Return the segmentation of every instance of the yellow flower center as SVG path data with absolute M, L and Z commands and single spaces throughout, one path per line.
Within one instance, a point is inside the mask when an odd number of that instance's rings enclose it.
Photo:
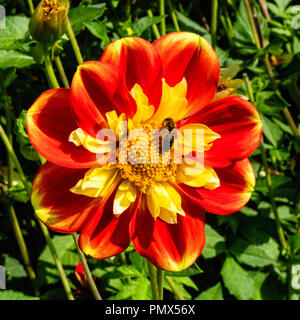
M 159 140 L 160 139 L 153 140 L 152 127 L 151 123 L 142 124 L 142 128 L 147 135 L 144 140 L 139 137 L 138 136 L 136 141 L 128 141 L 127 149 L 128 159 L 128 163 L 124 164 L 119 164 L 116 166 L 120 169 L 120 173 L 123 179 L 127 179 L 134 183 L 143 193 L 146 193 L 148 187 L 155 182 L 165 182 L 171 180 L 175 181 L 177 166 L 174 160 L 174 154 L 171 148 L 170 152 L 163 154 L 162 151 L 162 143 L 163 139 Z M 142 142 L 142 146 L 138 146 L 138 142 Z

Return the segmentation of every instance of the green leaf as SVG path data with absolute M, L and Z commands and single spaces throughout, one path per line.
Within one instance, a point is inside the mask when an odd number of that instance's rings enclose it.
M 164 274 L 174 277 L 187 277 L 199 274 L 203 272 L 202 270 L 193 265 L 193 266 L 190 267 L 184 270 L 180 271 L 171 272 L 167 272 Z
M 119 291 L 116 295 L 112 296 L 109 297 L 108 300 L 124 300 L 129 298 L 133 296 L 136 292 L 137 280 L 133 281 L 128 282 L 130 283 L 123 284 L 120 286 L 117 287 L 121 289 Z
M 134 252 L 130 253 L 129 258 L 132 263 L 139 272 L 144 273 L 148 272 L 147 264 L 147 260 L 143 257 L 139 255 L 135 250 Z
M 39 298 L 30 296 L 27 295 L 22 292 L 15 291 L 11 290 L 2 290 L 4 291 L 0 291 L 0 300 L 39 300 Z
M 262 294 L 261 292 L 263 284 L 268 276 L 268 273 L 264 273 L 259 271 L 249 271 L 250 275 L 254 282 L 254 289 L 253 300 L 263 300 Z
M 25 203 L 29 202 L 30 198 L 26 189 L 25 188 L 23 183 L 22 182 L 18 182 L 17 184 L 13 186 L 8 189 L 8 194 L 9 198 L 13 199 L 13 200 L 18 202 Z
M 136 34 L 138 36 L 142 35 L 143 32 L 149 28 L 154 24 L 159 23 L 162 19 L 164 17 L 158 16 L 155 17 L 143 17 L 133 24 L 133 30 Z
M 91 22 L 83 24 L 87 27 L 87 28 L 93 35 L 103 41 L 102 46 L 104 47 L 108 45 L 110 41 L 109 36 L 108 38 L 106 26 L 103 22 L 97 21 L 93 21 Z
M 186 300 L 192 299 L 192 297 L 190 293 L 186 289 L 183 283 L 179 281 L 176 281 L 176 277 L 172 278 L 172 279 L 175 283 L 178 289 L 182 294 Z M 164 288 L 169 291 L 173 293 L 173 289 L 172 289 L 167 281 L 165 281 L 164 284 Z M 198 288 L 197 289 L 198 291 Z
M 19 278 L 26 277 L 27 275 L 25 270 L 22 264 L 16 259 L 6 254 L 3 254 L 5 260 L 4 265 L 4 266 L 8 276 L 9 276 L 12 278 Z
M 256 98 L 257 102 L 256 107 L 257 105 L 258 110 L 264 114 L 272 116 L 278 116 L 278 113 L 282 111 L 285 107 L 289 107 L 289 105 L 285 100 L 281 98 L 281 96 L 276 93 L 272 91 L 264 91 L 258 93 Z
M 5 69 L 13 67 L 20 68 L 28 67 L 29 66 L 35 64 L 35 60 L 29 55 L 13 50 L 0 50 L 0 69 Z
M 179 22 L 182 25 L 186 31 L 190 31 L 198 34 L 202 36 L 207 40 L 210 42 L 211 41 L 211 37 L 207 30 L 194 21 L 178 11 L 176 11 L 176 15 Z
M 246 264 L 253 267 L 262 267 L 273 264 L 276 264 L 278 258 L 280 253 L 279 247 L 276 241 L 267 235 L 267 238 L 263 240 L 265 242 L 257 241 L 254 243 L 246 240 L 240 239 L 235 240 L 232 245 L 229 249 L 230 252 L 235 255 L 239 262 Z
M 37 151 L 33 148 L 29 139 L 28 136 L 26 129 L 26 123 L 27 111 L 23 109 L 16 121 L 14 128 L 14 134 L 15 132 L 17 142 L 20 144 L 20 150 L 22 154 L 26 159 L 31 161 L 38 160 L 39 158 Z
M 287 188 L 289 183 L 291 180 L 291 178 L 289 177 L 284 176 L 280 175 L 271 175 L 272 181 L 272 185 L 273 189 L 277 194 L 277 190 L 280 191 L 283 189 Z M 265 179 L 258 179 L 255 186 L 255 190 L 260 192 L 267 196 L 269 191 L 268 192 L 267 180 Z
M 280 12 L 280 13 L 284 13 L 284 12 L 292 0 L 274 0 L 274 1 L 276 4 Z
M 148 300 L 152 298 L 151 288 L 151 284 L 147 277 L 143 276 L 140 276 L 135 283 L 135 290 L 132 296 L 133 300 Z
M 198 288 L 194 281 L 189 277 L 174 277 L 172 278 L 176 284 L 180 284 L 194 289 L 198 291 Z
M 106 4 L 102 3 L 103 4 L 98 4 L 87 6 L 79 6 L 70 10 L 69 13 L 69 17 L 74 33 L 76 34 L 80 32 L 84 25 L 97 19 L 102 16 L 106 9 Z
M 231 294 L 235 296 L 238 300 L 247 300 L 252 298 L 254 293 L 254 282 L 250 276 L 250 274 L 237 263 L 233 257 L 227 256 L 222 268 L 221 273 L 222 278 L 225 286 Z
M 290 247 L 293 254 L 297 254 L 296 253 L 300 254 L 300 234 L 295 234 L 297 235 L 292 235 L 288 237 L 288 243 Z
M 265 136 L 271 144 L 275 147 L 277 147 L 279 143 L 283 136 L 283 133 L 279 126 L 274 123 L 273 121 L 261 114 L 261 118 L 263 125 L 263 132 Z
M 205 234 L 206 242 L 204 248 L 202 252 L 202 256 L 207 259 L 209 258 L 213 258 L 219 254 L 225 251 L 225 240 L 223 236 L 222 236 L 217 232 L 210 226 L 207 224 L 205 224 Z
M 240 5 L 237 14 L 237 19 L 233 26 L 234 31 L 234 35 L 235 45 L 238 49 L 241 54 L 257 54 L 257 49 L 255 43 L 254 37 L 251 30 L 251 27 L 244 1 L 240 1 Z M 265 20 L 259 12 L 258 17 L 259 21 L 260 19 L 262 31 L 265 39 L 267 39 L 268 32 L 268 28 Z
M 52 240 L 57 252 L 58 256 L 63 264 L 66 275 L 74 272 L 75 267 L 79 262 L 79 258 L 77 252 L 75 252 L 75 246 L 74 241 L 72 235 L 55 235 Z M 37 268 L 38 272 L 38 279 L 41 285 L 50 284 L 59 281 L 59 276 L 54 262 L 48 246 L 47 245 L 42 252 L 38 259 L 38 263 Z
M 0 34 L 1 34 L 0 49 L 18 49 L 22 44 L 19 40 L 23 40 L 25 36 L 28 29 L 29 22 L 29 18 L 22 16 L 8 16 L 6 19 L 6 27 L 5 29 L 1 29 Z
M 102 279 L 107 279 L 107 278 L 111 279 L 115 279 L 115 278 L 119 279 L 124 278 L 136 278 L 141 276 L 141 274 L 134 266 L 130 265 L 122 265 L 118 267 L 113 269 L 112 271 L 107 273 L 103 276 L 102 275 Z
M 256 216 L 258 215 L 258 211 L 252 208 L 246 206 L 244 207 L 239 211 L 242 213 L 247 216 Z
M 196 300 L 223 300 L 223 297 L 222 286 L 220 282 L 218 283 L 212 287 L 200 293 L 195 299 Z

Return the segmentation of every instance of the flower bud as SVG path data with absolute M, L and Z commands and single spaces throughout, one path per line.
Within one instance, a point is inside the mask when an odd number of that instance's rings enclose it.
M 49 44 L 53 44 L 65 33 L 67 25 L 67 17 L 69 6 L 69 0 L 44 0 L 39 3 L 31 19 L 29 26 L 29 30 L 31 35 L 34 40 L 45 43 Z

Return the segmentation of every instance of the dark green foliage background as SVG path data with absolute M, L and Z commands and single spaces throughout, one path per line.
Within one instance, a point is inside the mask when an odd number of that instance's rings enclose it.
M 249 203 L 240 212 L 226 216 L 206 215 L 206 245 L 196 264 L 180 273 L 169 273 L 186 299 L 215 300 L 229 299 L 280 300 L 292 299 L 299 300 L 300 290 L 290 284 L 297 282 L 300 288 L 300 275 L 295 273 L 295 266 L 300 265 L 300 228 L 299 224 L 300 210 L 299 194 L 300 184 L 300 148 L 282 113 L 283 108 L 288 107 L 296 123 L 299 124 L 300 95 L 299 86 L 300 64 L 300 30 L 293 29 L 292 22 L 296 15 L 292 10 L 298 1 L 284 0 L 267 1 L 272 20 L 268 24 L 255 0 L 266 48 L 257 51 L 243 1 L 231 0 L 220 0 L 219 4 L 217 38 L 217 52 L 222 68 L 238 63 L 241 67 L 238 78 L 243 78 L 243 72 L 248 73 L 254 93 L 255 104 L 261 114 L 264 127 L 265 146 L 279 215 L 289 247 L 282 251 L 278 237 L 259 148 L 250 156 L 257 178 L 255 190 Z M 6 8 L 7 16 L 6 20 L 7 28 L 0 31 L 0 71 L 8 96 L 0 91 L 0 123 L 6 128 L 5 108 L 9 108 L 14 124 L 14 147 L 30 182 L 39 168 L 38 155 L 30 144 L 25 128 L 26 112 L 38 96 L 49 88 L 42 64 L 37 63 L 32 56 L 32 49 L 35 45 L 28 33 L 29 14 L 26 1 L 0 0 L 0 4 Z M 26 274 L 6 209 L 5 204 L 10 203 L 14 205 L 33 264 L 38 276 L 42 300 L 66 299 L 54 263 L 33 215 L 29 200 L 16 174 L 14 186 L 9 188 L 6 196 L 0 191 L 0 262 L 7 270 L 7 290 L 0 291 L 0 299 L 34 299 L 30 283 Z M 137 0 L 133 1 L 74 1 L 71 5 L 69 16 L 83 55 L 84 60 L 98 60 L 103 50 L 108 43 L 121 37 L 136 35 L 151 41 L 156 40 L 152 31 L 152 23 L 160 24 L 158 1 Z M 152 299 L 151 288 L 145 261 L 130 247 L 126 252 L 127 265 L 122 262 L 119 256 L 103 261 L 88 259 L 99 289 L 104 299 Z M 210 1 L 188 1 L 172 0 L 181 31 L 190 31 L 200 34 L 211 42 L 211 35 L 205 27 L 204 16 L 209 26 L 211 8 Z M 76 280 L 74 270 L 79 261 L 72 237 L 52 232 L 54 243 L 64 266 L 76 299 L 93 299 L 91 293 Z M 61 58 L 70 81 L 78 66 L 68 38 L 65 34 L 59 43 L 62 49 Z M 266 50 L 273 59 L 288 58 L 284 63 L 273 67 L 281 95 L 274 92 L 262 60 Z M 5 191 L 5 169 L 7 165 L 5 146 L 0 142 L 0 190 Z M 168 6 L 166 6 L 167 32 L 175 31 Z M 173 299 L 174 295 L 166 281 L 165 299 Z M 246 88 L 244 84 L 237 93 L 247 96 Z M 147 11 L 151 8 L 155 18 L 147 18 Z M 230 19 L 232 27 L 227 24 Z

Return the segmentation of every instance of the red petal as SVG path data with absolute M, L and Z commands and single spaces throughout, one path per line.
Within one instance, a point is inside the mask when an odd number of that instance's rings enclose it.
M 27 128 L 29 139 L 36 150 L 44 157 L 48 160 L 58 165 L 73 168 L 88 168 L 100 165 L 99 164 L 96 159 L 96 155 L 91 153 L 82 147 L 78 147 L 68 141 L 70 133 L 78 127 L 72 115 L 71 109 L 69 105 L 69 96 L 70 90 L 66 89 L 54 89 L 45 92 L 37 99 L 28 111 L 27 116 Z
M 177 217 L 178 221 L 177 224 L 169 224 L 159 219 L 154 220 L 145 204 L 144 198 L 142 201 L 143 206 L 132 219 L 131 226 L 132 241 L 137 252 L 148 259 L 152 264 L 161 269 L 171 271 L 178 271 L 186 268 L 193 264 L 200 254 L 204 246 L 205 240 L 204 230 L 205 222 L 205 216 L 202 208 L 191 201 L 187 201 L 183 198 L 182 206 L 186 214 L 185 217 L 178 215 Z
M 248 159 L 243 159 L 245 160 L 235 162 L 231 166 L 224 168 L 217 168 L 215 170 L 220 180 L 220 187 L 213 190 L 207 190 L 203 188 L 193 188 L 182 184 L 176 187 L 178 191 L 188 197 L 193 201 L 198 202 L 203 208 L 209 212 L 222 215 L 229 214 L 240 210 L 250 199 L 255 183 L 255 177 L 251 163 Z
M 134 100 L 131 96 L 126 86 L 124 76 L 121 69 L 111 65 L 94 61 L 82 63 L 75 74 L 72 82 L 70 98 L 70 103 L 74 112 L 76 121 L 79 127 L 92 136 L 96 136 L 98 132 L 106 122 L 106 118 L 105 113 L 114 110 L 118 111 L 120 113 L 126 113 L 130 118 L 136 113 L 136 104 Z
M 88 216 L 94 212 L 99 205 L 99 199 L 76 195 L 68 190 L 75 185 L 84 175 L 87 170 L 70 169 L 57 166 L 47 161 L 39 170 L 33 182 L 31 198 L 33 206 L 40 220 L 51 229 L 58 232 L 71 233 L 79 231 L 87 220 Z
M 144 92 L 147 96 L 150 104 L 158 107 L 161 97 L 162 83 L 161 79 L 162 75 L 162 63 L 159 55 L 150 42 L 140 38 L 132 37 L 130 38 L 124 38 L 110 43 L 106 48 L 100 60 L 102 62 L 109 63 L 121 68 L 126 78 L 127 86 L 130 91 L 136 82 L 142 87 Z
M 221 138 L 214 141 L 211 149 L 205 153 L 205 164 L 214 167 L 222 167 L 230 165 L 235 160 L 241 160 L 248 157 L 259 145 L 262 133 L 262 125 L 259 114 L 255 107 L 249 102 L 238 97 L 228 97 L 215 102 L 201 110 L 200 112 L 188 119 L 187 123 L 202 123 L 206 125 L 215 132 L 221 135 Z
M 133 205 L 118 217 L 113 216 L 113 203 L 116 191 L 116 189 L 110 196 L 108 195 L 102 202 L 97 212 L 89 221 L 85 226 L 80 234 L 79 243 L 81 249 L 87 254 L 97 259 L 102 259 L 117 255 L 126 249 L 130 245 L 129 223 L 139 204 L 139 199 L 137 199 Z
M 156 48 L 161 57 L 163 65 L 163 77 L 170 86 L 174 86 L 178 83 L 185 77 L 188 89 L 187 94 L 189 105 L 194 105 L 189 115 L 193 114 L 211 102 L 216 92 L 219 79 L 220 68 L 218 59 L 216 54 L 207 41 L 198 35 L 187 32 L 177 32 L 168 34 L 154 42 L 153 46 Z

